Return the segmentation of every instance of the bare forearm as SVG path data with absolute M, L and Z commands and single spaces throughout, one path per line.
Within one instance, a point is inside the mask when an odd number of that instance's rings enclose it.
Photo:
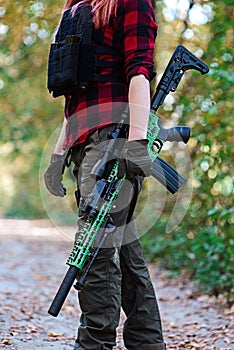
M 130 125 L 129 136 L 128 140 L 137 140 L 146 138 L 150 108 L 150 87 L 149 82 L 144 75 L 139 75 L 133 77 L 130 82 L 129 90 L 129 94 L 130 118 Z
M 65 139 L 66 135 L 66 130 L 67 120 L 65 117 L 64 119 L 61 131 L 57 142 L 54 150 L 54 153 L 57 154 L 63 155 L 65 153 L 64 144 Z

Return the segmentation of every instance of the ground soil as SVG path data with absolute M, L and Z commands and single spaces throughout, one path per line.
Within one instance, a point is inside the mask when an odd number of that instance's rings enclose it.
M 71 232 L 74 228 L 65 228 L 62 232 L 47 221 L 7 220 L 0 220 L 0 348 L 15 350 L 48 350 L 52 349 L 59 350 L 72 350 L 78 324 L 79 314 L 76 291 L 72 289 L 58 317 L 54 318 L 47 313 L 48 308 L 64 274 L 67 270 L 66 259 L 72 246 L 72 240 L 64 232 Z M 168 350 L 176 349 L 228 350 L 234 350 L 234 335 L 233 308 L 228 307 L 225 303 L 225 299 L 221 297 L 217 298 L 199 293 L 194 284 L 185 274 L 172 278 L 168 278 L 168 271 L 162 270 L 157 264 L 149 264 L 149 269 L 159 302 L 163 324 L 164 332 Z M 116 349 L 124 349 L 121 332 L 124 317 L 122 313 L 120 326 L 118 330 L 118 345 Z

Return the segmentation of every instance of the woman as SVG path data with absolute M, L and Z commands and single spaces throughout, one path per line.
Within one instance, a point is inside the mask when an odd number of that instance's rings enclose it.
M 124 77 L 116 75 L 116 71 L 111 64 L 104 64 L 99 70 L 100 76 L 111 77 L 104 81 L 93 81 L 85 88 L 78 88 L 74 93 L 65 95 L 65 117 L 61 133 L 45 175 L 45 183 L 51 193 L 58 196 L 65 196 L 65 190 L 62 184 L 62 170 L 68 147 L 72 149 L 71 158 L 75 165 L 74 172 L 78 186 L 77 195 L 79 208 L 77 236 L 83 223 L 82 204 L 89 194 L 93 179 L 90 175 L 93 166 L 100 158 L 100 146 L 108 141 L 108 132 L 113 132 L 121 116 L 120 111 L 124 109 L 124 104 L 129 103 L 129 129 L 126 148 L 127 168 L 127 177 L 131 183 L 131 190 L 123 190 L 118 199 L 120 206 L 119 211 L 112 214 L 113 224 L 118 228 L 109 234 L 108 241 L 101 250 L 88 275 L 84 289 L 78 295 L 82 313 L 74 350 L 84 350 L 112 349 L 116 344 L 116 329 L 119 323 L 120 310 L 122 306 L 126 316 L 123 332 L 124 343 L 128 350 L 161 350 L 166 349 L 163 339 L 160 317 L 155 294 L 143 256 L 133 218 L 133 214 L 143 177 L 150 175 L 151 162 L 147 150 L 146 136 L 150 106 L 150 80 L 154 77 L 153 66 L 154 45 L 157 29 L 150 0 L 87 0 L 81 1 L 67 0 L 64 11 L 71 9 L 73 15 L 83 6 L 90 5 L 94 27 L 92 38 L 92 45 L 99 45 L 116 49 L 116 54 L 112 56 L 100 52 L 99 59 L 108 62 L 115 61 L 121 67 Z

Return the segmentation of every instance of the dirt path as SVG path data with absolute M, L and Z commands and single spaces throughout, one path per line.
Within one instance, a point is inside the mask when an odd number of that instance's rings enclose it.
M 72 245 L 71 240 L 66 238 L 48 222 L 28 221 L 0 220 L 0 348 L 15 350 L 48 350 L 52 349 L 61 350 L 72 350 L 78 323 L 79 312 L 74 288 L 69 295 L 59 316 L 55 319 L 46 313 L 54 294 L 67 268 L 65 262 Z M 169 279 L 166 272 L 161 270 L 155 265 L 149 265 L 150 271 L 157 293 L 162 316 L 165 338 L 169 350 L 171 349 L 234 350 L 233 310 L 226 308 L 222 299 L 210 298 L 205 295 L 194 294 L 195 289 L 192 283 L 183 278 Z M 121 349 L 121 325 L 118 330 L 119 345 L 118 349 Z M 125 318 L 122 314 L 122 323 Z

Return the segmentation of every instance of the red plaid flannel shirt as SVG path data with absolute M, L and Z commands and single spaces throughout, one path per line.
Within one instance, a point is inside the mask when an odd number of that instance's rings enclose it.
M 85 141 L 89 133 L 96 129 L 120 120 L 120 112 L 123 108 L 123 104 L 128 101 L 128 88 L 131 78 L 136 75 L 142 74 L 150 81 L 154 75 L 154 48 L 157 31 L 157 25 L 155 21 L 153 9 L 150 0 L 119 0 L 116 15 L 111 17 L 110 24 L 100 29 L 94 30 L 93 42 L 100 45 L 106 45 L 116 48 L 120 51 L 121 55 L 120 59 L 125 63 L 123 69 L 126 78 L 126 82 L 96 82 L 85 89 L 78 89 L 76 93 L 70 96 L 66 96 L 65 109 L 65 115 L 68 120 L 67 131 L 67 139 L 64 143 L 73 146 L 78 143 Z M 112 68 L 103 68 L 100 74 L 112 74 Z M 108 56 L 103 57 L 107 60 L 115 60 L 119 57 L 112 57 Z

